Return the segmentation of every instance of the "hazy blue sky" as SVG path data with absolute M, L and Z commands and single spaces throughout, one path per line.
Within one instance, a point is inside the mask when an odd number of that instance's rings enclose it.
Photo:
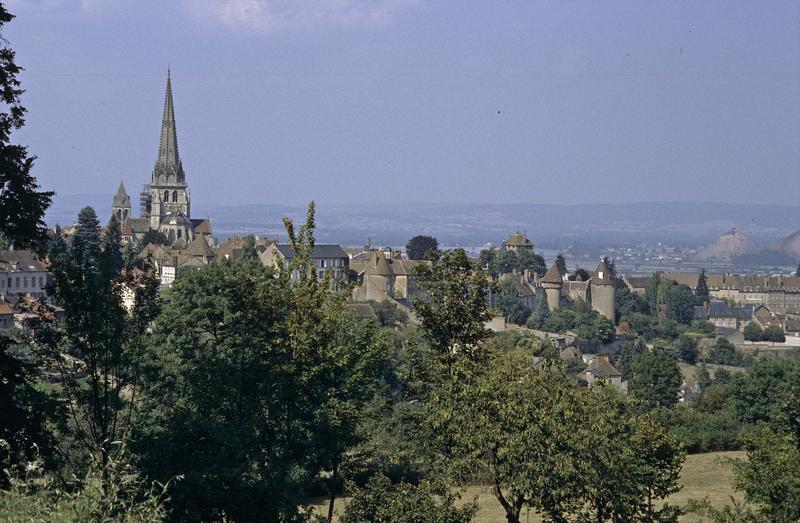
M 4 32 L 27 70 L 23 77 L 29 125 L 17 136 L 39 157 L 35 171 L 42 185 L 64 194 L 113 192 L 122 178 L 133 195 L 148 180 L 156 154 L 167 66 L 172 67 L 179 145 L 194 203 L 303 203 L 313 198 L 321 202 L 605 202 L 635 200 L 699 200 L 798 203 L 800 193 L 800 1 L 782 1 L 589 1 L 218 0 L 11 0 L 8 7 L 18 16 Z

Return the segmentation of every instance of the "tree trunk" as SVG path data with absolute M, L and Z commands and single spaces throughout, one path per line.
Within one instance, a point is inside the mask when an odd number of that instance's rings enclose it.
M 508 523 L 520 523 L 519 515 L 521 503 L 515 503 L 513 507 L 504 496 L 500 488 L 499 484 L 495 481 L 494 489 L 494 493 L 506 513 L 506 519 Z
M 338 473 L 338 465 L 334 464 L 331 477 L 328 482 L 329 498 L 328 512 L 327 519 L 328 523 L 332 523 L 336 493 Z

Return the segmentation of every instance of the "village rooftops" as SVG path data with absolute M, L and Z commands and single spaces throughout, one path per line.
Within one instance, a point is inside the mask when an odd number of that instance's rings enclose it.
M 311 259 L 319 259 L 342 258 L 349 259 L 347 254 L 339 244 L 316 244 L 313 249 L 311 255 Z M 295 257 L 291 244 L 275 244 L 275 247 L 283 258 L 289 260 Z

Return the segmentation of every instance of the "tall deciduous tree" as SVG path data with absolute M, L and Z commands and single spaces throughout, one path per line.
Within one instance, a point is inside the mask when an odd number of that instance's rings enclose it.
M 478 356 L 481 350 L 481 342 L 489 335 L 484 325 L 490 318 L 487 306 L 487 299 L 490 288 L 487 275 L 470 261 L 463 249 L 456 249 L 446 252 L 439 260 L 431 264 L 420 265 L 415 269 L 419 286 L 427 296 L 414 301 L 414 309 L 421 322 L 423 334 L 437 355 L 440 362 L 449 366 L 462 355 L 469 357 Z
M 64 309 L 64 320 L 58 325 L 50 317 L 33 328 L 36 342 L 59 371 L 76 438 L 85 452 L 94 455 L 103 471 L 119 447 L 115 443 L 127 434 L 133 401 L 126 401 L 121 392 L 126 388 L 128 400 L 133 396 L 137 373 L 135 348 L 157 307 L 155 276 L 151 272 L 132 285 L 135 298 L 130 314 L 122 305 L 121 288 L 126 279 L 121 273 L 119 236 L 112 232 L 103 239 L 95 212 L 91 207 L 85 207 L 79 214 L 75 233 L 69 246 L 58 233 L 51 241 L 48 251 L 53 279 L 50 293 L 54 302 Z M 85 375 L 86 386 L 78 379 Z
M 435 259 L 439 257 L 440 253 L 437 239 L 431 236 L 423 235 L 418 235 L 411 238 L 406 245 L 406 254 L 409 259 L 416 260 L 427 260 L 431 258 Z
M 665 350 L 655 350 L 651 352 L 645 352 L 635 357 L 631 365 L 630 392 L 649 407 L 668 407 L 674 405 L 677 401 L 677 394 L 681 381 L 681 373 L 674 356 Z
M 50 204 L 53 193 L 41 191 L 35 178 L 31 173 L 35 157 L 29 155 L 27 147 L 11 143 L 11 135 L 13 131 L 21 128 L 25 122 L 24 117 L 26 110 L 21 104 L 20 98 L 23 92 L 18 76 L 22 69 L 15 63 L 15 52 L 7 45 L 7 40 L 0 36 L 0 40 L 3 44 L 0 48 L 0 98 L 6 107 L 6 112 L 0 112 L 0 232 L 16 247 L 26 247 L 45 239 L 44 213 Z M 4 25 L 12 20 L 13 16 L 0 3 L 0 35 Z

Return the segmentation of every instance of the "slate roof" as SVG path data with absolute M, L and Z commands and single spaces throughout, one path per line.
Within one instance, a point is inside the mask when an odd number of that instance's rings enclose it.
M 210 221 L 207 219 L 191 219 L 193 229 L 196 234 L 211 234 L 212 232 Z
M 554 283 L 563 284 L 563 276 L 555 261 L 553 263 L 544 276 L 541 280 L 542 283 Z
M 0 270 L 12 272 L 43 272 L 47 270 L 43 263 L 30 251 L 26 250 L 0 250 Z
M 712 300 L 708 303 L 708 307 L 702 306 L 696 306 L 694 310 L 695 319 L 714 319 L 735 318 L 741 320 L 749 320 L 753 318 L 755 312 L 758 307 L 756 304 L 746 304 L 742 306 L 732 307 L 725 301 L 721 300 Z
M 316 244 L 311 254 L 311 259 L 336 258 L 348 258 L 348 256 L 339 244 Z M 276 244 L 276 248 L 285 259 L 289 260 L 294 258 L 294 253 L 290 244 Z
M 122 227 L 122 233 L 126 235 L 130 235 L 134 233 L 143 233 L 150 229 L 150 222 L 149 218 L 128 218 L 125 222 Z

